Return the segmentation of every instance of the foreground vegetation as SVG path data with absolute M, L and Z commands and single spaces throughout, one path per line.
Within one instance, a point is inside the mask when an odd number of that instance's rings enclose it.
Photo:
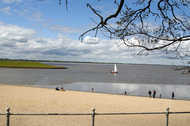
M 0 63 L 0 67 L 9 68 L 29 68 L 44 69 L 65 69 L 65 67 L 63 66 L 54 66 L 46 64 L 40 63 L 41 62 L 27 61 L 21 61 L 7 60 L 1 60 Z

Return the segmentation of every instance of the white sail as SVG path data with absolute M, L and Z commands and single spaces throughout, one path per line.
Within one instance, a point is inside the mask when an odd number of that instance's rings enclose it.
M 117 68 L 116 64 L 114 64 L 114 68 L 113 72 L 117 72 Z
M 117 66 L 118 65 L 114 64 L 114 70 L 113 68 L 112 73 L 118 73 Z

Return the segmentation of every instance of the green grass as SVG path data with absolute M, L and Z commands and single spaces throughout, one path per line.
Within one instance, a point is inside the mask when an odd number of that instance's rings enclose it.
M 0 67 L 11 68 L 29 68 L 44 69 L 65 69 L 65 67 L 63 66 L 59 67 L 46 64 L 40 63 L 41 62 L 26 61 L 20 61 L 6 60 L 2 60 L 4 61 L 0 61 Z

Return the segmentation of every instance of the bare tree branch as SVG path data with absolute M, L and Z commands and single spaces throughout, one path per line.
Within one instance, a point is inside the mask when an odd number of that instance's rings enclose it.
M 120 3 L 115 13 L 110 15 L 104 19 L 103 16 L 102 16 L 88 3 L 87 2 L 87 7 L 89 7 L 95 15 L 99 17 L 100 21 L 96 26 L 88 30 L 80 35 L 79 38 L 81 40 L 83 40 L 84 35 L 85 35 L 90 32 L 96 30 L 96 32 L 95 36 L 96 36 L 99 29 L 104 28 L 109 32 L 111 33 L 111 30 L 106 26 L 108 21 L 109 20 L 113 18 L 116 18 L 119 14 L 120 13 L 122 8 L 124 4 L 124 0 L 120 0 Z
M 118 7 L 116 12 L 113 14 L 109 16 L 104 20 L 104 24 L 107 24 L 107 21 L 111 19 L 112 18 L 116 18 L 121 11 L 122 8 L 124 4 L 124 0 L 120 0 L 120 3 Z
M 179 46 L 184 42 L 190 41 L 190 10 L 189 12 L 190 5 L 190 1 L 186 0 L 133 0 L 135 1 L 127 0 L 118 0 L 113 0 L 117 7 L 116 11 L 112 14 L 111 14 L 106 17 L 102 16 L 102 14 L 98 11 L 89 3 L 87 3 L 87 6 L 99 19 L 98 23 L 93 27 L 89 29 L 80 35 L 79 39 L 82 40 L 85 35 L 90 32 L 94 32 L 96 37 L 99 31 L 104 31 L 110 34 L 110 39 L 113 35 L 117 39 L 123 40 L 125 45 L 131 47 L 138 47 L 148 51 L 159 50 L 173 45 L 178 44 L 176 50 L 178 50 Z M 136 44 L 131 43 L 127 40 L 134 37 L 140 42 Z M 117 26 L 111 27 L 114 25 L 109 24 L 110 19 L 115 19 L 115 24 L 113 24 Z M 162 45 L 159 45 L 159 41 L 162 41 Z M 152 44 L 152 47 L 147 46 L 148 44 Z M 141 38 L 145 39 L 145 41 L 141 41 Z M 66 4 L 68 4 L 68 0 L 66 0 Z M 135 3 L 137 5 L 131 5 Z M 101 0 L 96 0 L 99 1 Z

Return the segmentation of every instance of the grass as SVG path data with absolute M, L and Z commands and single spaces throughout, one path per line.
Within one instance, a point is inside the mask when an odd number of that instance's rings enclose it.
M 63 66 L 54 66 L 46 64 L 40 63 L 41 62 L 27 61 L 19 61 L 7 60 L 4 60 L 0 61 L 0 67 L 9 68 L 29 68 L 44 69 L 65 69 L 65 67 Z

